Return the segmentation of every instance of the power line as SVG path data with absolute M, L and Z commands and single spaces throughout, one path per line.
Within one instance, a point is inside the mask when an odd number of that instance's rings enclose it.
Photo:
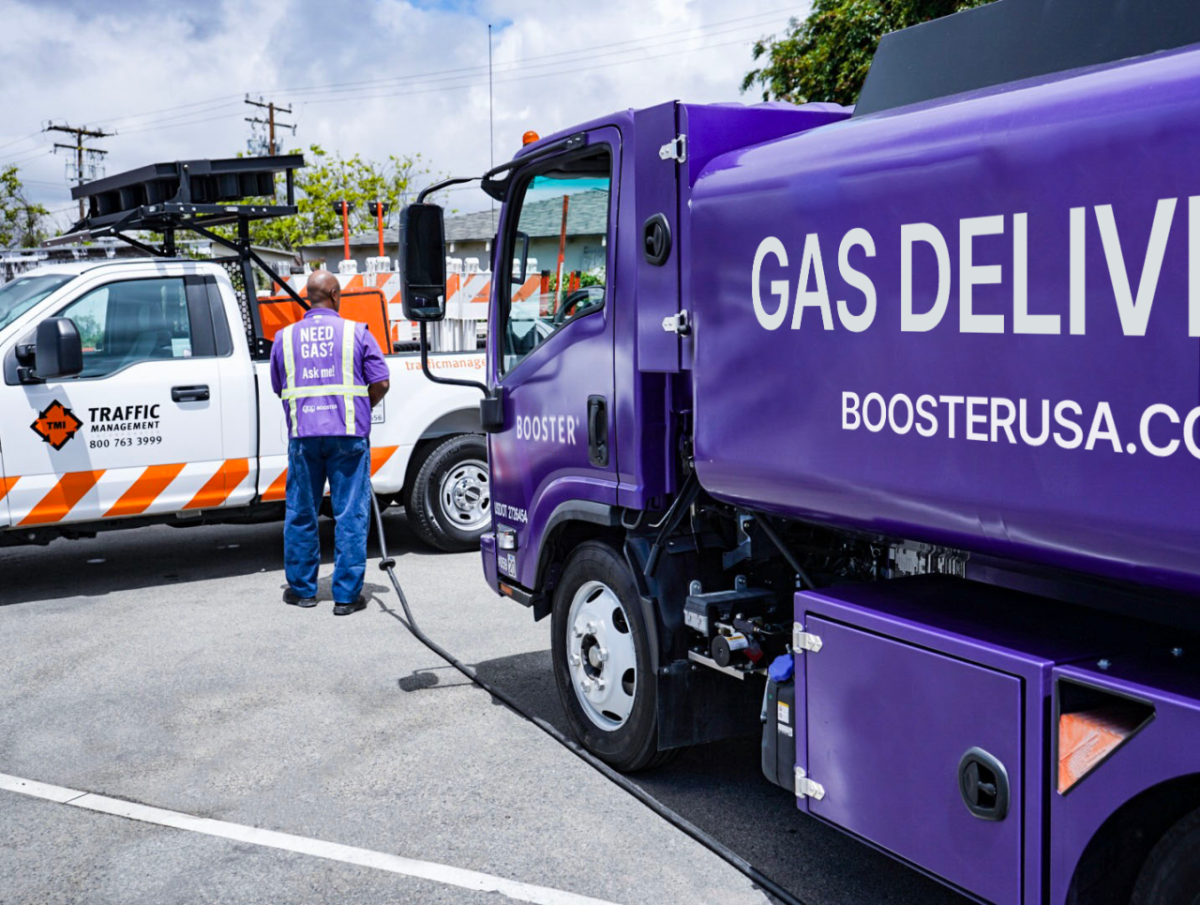
M 504 84 L 559 76 L 568 74 L 626 65 L 730 46 L 744 43 L 744 37 L 735 40 L 693 48 L 686 48 L 631 60 L 620 60 L 588 66 L 572 66 L 551 71 L 494 80 L 494 84 Z M 387 91 L 355 96 L 355 100 L 359 101 L 470 89 L 484 85 L 487 81 L 471 79 L 453 84 L 426 87 L 414 86 L 407 90 Z M 218 116 L 172 122 L 135 129 L 126 129 L 120 134 L 129 135 L 175 128 L 181 128 L 228 119 L 233 113 Z M 305 106 L 335 102 L 342 103 L 346 98 L 334 97 L 303 101 L 297 115 L 301 115 Z
M 664 46 L 713 35 L 697 34 L 732 24 L 771 17 L 801 8 L 793 5 L 753 15 L 714 22 L 691 29 L 695 34 L 681 34 L 677 32 L 664 32 L 637 39 L 629 39 L 598 45 L 587 45 L 576 49 L 520 58 L 506 63 L 499 63 L 497 67 L 530 68 L 528 64 L 550 59 L 587 53 L 590 60 L 595 58 L 595 51 L 622 46 L 635 45 L 628 52 L 644 47 Z M 415 80 L 425 82 L 436 76 L 465 76 L 471 74 L 481 74 L 488 68 L 482 64 L 468 67 L 463 67 L 373 79 L 288 88 L 282 90 L 291 95 L 314 93 L 322 93 L 371 86 L 381 87 L 386 83 Z M 725 30 L 717 34 L 761 25 L 743 25 L 738 28 Z
M 789 5 L 751 15 L 715 21 L 689 29 L 686 33 L 671 31 L 636 39 L 628 39 L 520 58 L 495 65 L 495 71 L 502 74 L 560 65 L 563 57 L 573 57 L 586 52 L 590 61 L 599 57 L 630 54 L 639 50 L 652 49 L 716 36 L 759 26 L 750 24 L 801 9 L 800 5 Z M 327 95 L 350 93 L 357 88 L 377 88 L 409 82 L 419 85 L 428 85 L 436 81 L 460 82 L 444 86 L 444 90 L 472 87 L 476 82 L 463 80 L 472 75 L 482 75 L 489 67 L 478 65 L 372 79 L 330 83 L 282 89 L 290 94 Z M 153 110 L 106 118 L 109 123 L 126 122 L 144 117 L 155 117 L 154 125 L 122 130 L 122 134 L 137 134 L 177 126 L 181 127 L 216 121 L 232 114 L 196 119 L 191 117 L 231 106 L 243 96 L 227 94 Z M 433 89 L 370 95 L 365 98 L 400 96 L 406 93 L 427 93 Z M 0 146 L 1 149 L 35 137 L 41 133 L 36 132 Z M 579 71 L 578 66 L 567 70 L 554 70 L 544 75 L 558 75 L 568 71 Z M 323 103 L 336 98 L 314 98 L 304 103 Z M 643 59 L 657 59 L 671 54 L 661 54 Z M 590 65 L 587 69 L 602 68 Z M 729 46 L 730 42 L 716 46 Z
M 47 155 L 51 153 L 53 149 L 47 148 L 43 148 L 13 160 L 0 163 L 0 168 L 6 168 L 19 165 L 33 159 Z
M 12 152 L 6 155 L 0 155 L 0 160 L 22 157 L 27 157 L 31 155 L 31 153 L 35 155 L 49 149 L 44 147 L 32 152 L 28 148 Z
M 632 60 L 618 60 L 586 67 L 572 66 L 551 71 L 504 79 L 494 79 L 496 85 L 533 79 L 554 77 L 565 74 L 624 65 L 713 49 L 744 43 L 744 37 L 736 40 L 694 48 L 686 48 Z M 457 84 L 439 85 L 428 87 L 412 86 L 410 90 L 388 91 L 357 96 L 354 100 L 365 100 L 469 89 L 486 83 L 479 79 L 460 79 Z M 187 127 L 227 119 L 235 113 L 230 113 L 196 119 L 185 119 L 137 128 L 122 130 L 121 135 L 138 134 L 166 129 Z M 334 97 L 303 101 L 297 115 L 302 115 L 304 106 L 335 102 L 344 102 L 345 98 Z M 193 111 L 183 117 L 193 116 L 204 111 Z
M 84 138 L 100 139 L 116 134 L 98 129 L 92 129 L 85 126 L 72 126 L 64 124 L 48 124 L 45 130 L 61 132 L 75 136 L 75 145 L 55 143 L 53 149 L 74 150 L 76 155 L 74 174 L 75 181 L 80 186 L 91 179 L 95 179 L 100 168 L 97 161 L 108 151 L 84 146 Z M 84 220 L 84 201 L 81 197 L 78 201 L 79 219 Z M 85 155 L 86 153 L 88 162 L 85 167 Z
M 0 146 L 0 150 L 11 146 L 34 138 L 44 133 L 42 129 L 38 131 L 14 140 L 8 142 Z M 16 152 L 20 154 L 25 152 Z
M 142 128 L 125 130 L 120 134 L 125 135 L 138 134 L 166 129 L 186 127 L 221 120 L 226 120 L 237 113 L 227 113 L 218 116 L 150 126 Z
M 636 60 L 621 60 L 585 66 L 571 66 L 557 70 L 495 80 L 495 84 L 505 84 L 558 76 L 627 65 L 691 53 L 721 48 L 745 43 L 745 38 L 694 48 L 686 48 L 665 53 L 642 57 Z M 355 96 L 356 101 L 393 97 L 398 97 L 452 90 L 459 90 L 482 86 L 484 82 L 477 80 L 448 85 L 404 91 L 389 91 Z M 304 105 L 315 105 L 334 102 L 342 102 L 344 98 L 329 98 L 305 101 Z
M 153 116 L 177 110 L 182 110 L 194 107 L 212 104 L 218 101 L 222 102 L 219 106 L 227 105 L 241 99 L 242 94 L 234 94 L 230 95 L 224 95 L 188 103 L 171 106 L 154 110 L 114 117 L 109 117 L 104 121 L 111 122 L 119 122 L 149 116 Z
M 625 41 L 617 41 L 555 53 L 530 56 L 497 64 L 494 70 L 504 73 L 563 65 L 566 60 L 553 58 L 573 58 L 585 53 L 588 60 L 635 53 L 646 50 L 710 38 L 748 29 L 761 29 L 763 24 L 749 24 L 737 25 L 732 28 L 718 28 L 740 20 L 730 19 L 723 22 L 700 26 L 692 31 L 698 33 L 681 35 L 674 32 Z M 450 82 L 484 74 L 488 67 L 480 65 L 454 68 L 382 78 L 287 89 L 289 94 L 309 97 L 308 103 L 314 103 L 312 97 L 322 95 L 354 95 L 354 91 L 383 89 L 407 83 L 429 84 L 439 82 Z M 704 31 L 712 31 L 712 34 L 697 34 Z M 605 49 L 623 46 L 624 49 Z
M 127 128 L 122 128 L 122 134 L 128 134 L 132 128 L 139 128 L 151 123 L 164 123 L 211 113 L 221 109 L 230 109 L 231 113 L 238 109 L 236 101 L 225 101 L 218 104 L 204 106 L 175 113 L 169 113 L 148 119 L 144 122 L 136 122 Z M 146 115 L 140 115 L 138 119 L 143 119 Z
M 495 85 L 631 64 L 743 43 L 746 38 L 598 64 L 563 67 L 564 58 L 586 53 L 589 61 L 604 57 L 627 57 L 631 54 L 720 36 L 759 27 L 759 21 L 798 9 L 794 4 L 752 15 L 721 20 L 690 29 L 688 33 L 666 32 L 640 39 L 630 39 L 526 57 L 495 65 L 495 71 L 516 77 L 488 79 Z M 302 102 L 302 106 L 346 100 L 341 95 L 351 95 L 355 101 L 466 89 L 483 84 L 479 77 L 490 67 L 472 66 L 372 79 L 286 89 L 288 93 L 318 95 Z M 155 115 L 154 123 L 121 131 L 125 135 L 192 126 L 229 118 L 234 111 L 215 116 L 202 115 L 232 106 L 239 95 L 223 95 L 202 100 L 114 118 L 109 121 L 117 123 Z M 1 146 L 5 147 L 36 137 L 38 132 Z M 354 89 L 374 88 L 373 93 L 353 95 Z M 275 112 L 291 113 L 292 109 L 274 105 Z M 276 122 L 278 127 L 295 129 L 295 125 Z M 269 116 L 267 121 L 245 119 L 271 127 Z M 272 103 L 255 103 L 271 112 Z M 400 90 L 385 90 L 390 86 Z

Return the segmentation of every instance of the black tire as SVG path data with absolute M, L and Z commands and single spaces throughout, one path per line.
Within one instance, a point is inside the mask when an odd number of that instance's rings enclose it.
M 415 510 L 413 494 L 417 476 L 424 463 L 429 456 L 437 447 L 437 441 L 430 441 L 417 444 L 408 462 L 405 482 L 398 500 L 405 510 L 410 513 Z M 410 517 L 410 521 L 416 521 Z
M 1196 810 L 1177 822 L 1153 848 L 1139 874 L 1131 900 L 1131 905 L 1197 905 L 1200 901 L 1200 810 Z
M 624 558 L 613 546 L 600 541 L 588 541 L 579 545 L 568 559 L 555 592 L 552 617 L 552 666 L 562 704 L 574 735 L 587 750 L 617 770 L 631 772 L 657 766 L 669 759 L 674 752 L 658 752 L 657 695 L 648 633 L 635 584 Z M 603 585 L 619 603 L 622 617 L 617 619 L 614 607 L 612 623 L 597 627 L 602 644 L 607 632 L 630 637 L 635 655 L 632 708 L 619 724 L 617 713 L 610 725 L 602 726 L 596 721 L 608 719 L 590 703 L 591 716 L 580 698 L 588 693 L 577 688 L 583 666 L 571 662 L 573 640 L 577 638 L 571 616 L 572 604 L 587 586 Z M 611 663 L 604 662 L 595 676 L 610 682 L 626 679 L 627 669 L 620 678 L 606 672 Z M 588 631 L 578 643 L 587 650 L 589 637 L 596 647 L 596 637 Z M 580 599 L 597 598 L 598 591 L 593 590 Z
M 460 552 L 478 549 L 481 535 L 490 527 L 490 490 L 488 485 L 486 440 L 479 434 L 463 434 L 451 437 L 426 450 L 410 488 L 405 490 L 405 504 L 411 526 L 421 540 L 438 549 L 448 552 Z M 449 499 L 443 499 L 448 493 L 453 500 L 461 497 L 464 506 L 477 505 L 470 509 L 460 509 Z M 458 491 L 456 484 L 466 489 Z

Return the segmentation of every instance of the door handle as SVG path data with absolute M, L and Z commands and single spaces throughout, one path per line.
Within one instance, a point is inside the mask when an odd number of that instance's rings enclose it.
M 607 467 L 609 460 L 607 428 L 608 428 L 606 397 L 597 395 L 591 395 L 588 400 L 588 426 L 589 460 L 591 464 L 600 467 Z
M 964 754 L 960 761 L 958 769 L 958 786 L 963 801 L 970 813 L 984 820 L 999 821 L 1004 819 L 1009 809 L 1010 789 L 1007 772 L 1003 764 L 991 754 L 977 747 L 973 747 Z
M 171 391 L 171 397 L 173 401 L 178 403 L 189 402 L 208 401 L 210 398 L 210 391 L 208 385 L 197 385 L 193 386 L 183 386 L 173 387 Z

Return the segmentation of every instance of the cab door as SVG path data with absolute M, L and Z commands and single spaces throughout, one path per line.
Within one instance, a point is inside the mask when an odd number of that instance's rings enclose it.
M 613 506 L 617 500 L 618 466 L 614 433 L 613 308 L 617 175 L 619 171 L 620 133 L 614 127 L 590 131 L 582 148 L 530 165 L 514 175 L 505 211 L 495 273 L 491 377 L 502 393 L 504 428 L 489 437 L 489 460 L 494 528 L 498 536 L 515 535 L 517 548 L 497 551 L 499 574 L 530 588 L 536 583 L 536 557 L 521 554 L 538 549 L 539 538 L 530 533 L 543 531 L 559 504 Z M 540 273 L 527 272 L 530 259 L 539 261 Z
M 52 313 L 73 320 L 84 342 L 84 370 L 76 377 L 6 386 L 0 432 L 5 459 L 9 520 L 13 526 L 35 526 L 221 507 L 249 470 L 248 460 L 226 462 L 223 456 L 221 390 L 213 317 L 203 278 L 159 266 L 103 276 L 81 287 L 81 292 Z M 16 353 L 12 346 L 2 351 L 6 359 Z M 6 366 L 6 381 L 15 372 Z
M 10 523 L 8 504 L 7 497 L 9 485 L 4 468 L 2 449 L 0 449 L 0 528 L 7 527 Z

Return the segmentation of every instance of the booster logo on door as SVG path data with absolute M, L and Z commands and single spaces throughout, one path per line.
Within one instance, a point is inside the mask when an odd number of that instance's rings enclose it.
M 77 418 L 71 410 L 55 400 L 43 410 L 30 428 L 55 450 L 61 450 L 65 444 L 71 440 L 82 426 L 82 422 Z

